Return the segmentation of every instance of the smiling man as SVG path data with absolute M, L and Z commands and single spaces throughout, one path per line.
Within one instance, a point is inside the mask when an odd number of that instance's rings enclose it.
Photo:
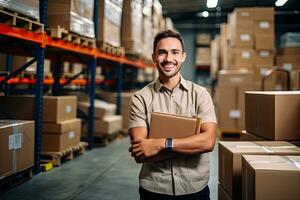
M 213 150 L 215 142 L 216 120 L 213 104 L 210 96 L 206 89 L 192 82 L 186 80 L 180 75 L 180 70 L 186 57 L 183 40 L 180 34 L 173 31 L 167 30 L 157 34 L 154 41 L 152 58 L 159 72 L 159 76 L 155 82 L 151 83 L 133 95 L 130 105 L 130 116 L 129 129 L 131 140 L 131 145 L 129 150 L 137 163 L 143 163 L 139 177 L 140 187 L 140 200 L 162 200 L 175 199 L 194 200 L 198 199 L 205 200 L 209 199 L 209 190 L 208 186 L 209 174 L 209 157 L 208 152 Z M 199 134 L 184 138 L 169 138 L 151 139 L 147 138 L 150 125 L 151 112 L 160 112 L 181 115 L 190 117 L 194 116 L 198 116 L 202 119 L 201 130 Z

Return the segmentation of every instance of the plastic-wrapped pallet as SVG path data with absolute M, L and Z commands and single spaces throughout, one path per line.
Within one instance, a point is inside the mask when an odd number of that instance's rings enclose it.
M 23 1 L 17 0 L 0 0 L 0 7 L 3 7 L 17 12 L 27 16 L 35 19 L 39 19 L 39 0 L 21 0 Z

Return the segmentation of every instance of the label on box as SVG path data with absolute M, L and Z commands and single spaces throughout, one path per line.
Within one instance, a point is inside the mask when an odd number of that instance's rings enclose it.
M 262 68 L 260 69 L 260 73 L 263 77 L 265 75 L 268 70 L 268 68 Z
M 14 134 L 9 136 L 8 146 L 9 148 L 7 149 L 11 150 L 14 150 L 22 148 L 22 141 L 23 137 L 22 139 L 23 134 L 19 133 L 20 134 Z
M 66 107 L 66 111 L 67 113 L 71 113 L 72 111 L 72 106 L 71 105 L 67 105 Z
M 75 138 L 75 132 L 74 131 L 70 131 L 68 134 L 68 138 L 71 139 Z
M 283 69 L 284 69 L 288 71 L 292 71 L 293 67 L 294 66 L 290 63 L 284 63 L 283 65 Z
M 250 41 L 251 38 L 249 34 L 241 34 L 240 36 L 240 40 L 246 42 Z
M 268 51 L 260 51 L 259 53 L 260 57 L 265 58 L 266 58 L 270 56 L 270 52 Z
M 239 119 L 241 117 L 241 113 L 240 110 L 230 110 L 229 113 L 229 117 L 233 119 Z
M 270 27 L 270 23 L 267 21 L 262 21 L 259 23 L 259 27 L 262 29 L 269 29 Z
M 234 78 L 230 78 L 230 82 L 235 83 L 241 83 L 242 81 L 242 79 L 238 77 L 232 77 Z
M 250 13 L 248 12 L 243 11 L 245 12 L 240 12 L 240 16 L 245 17 L 249 17 L 250 15 Z
M 251 56 L 249 51 L 242 51 L 241 55 L 243 59 L 250 59 Z

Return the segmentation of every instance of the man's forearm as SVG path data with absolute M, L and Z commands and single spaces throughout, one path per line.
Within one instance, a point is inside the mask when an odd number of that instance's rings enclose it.
M 147 157 L 136 157 L 135 159 L 137 163 L 146 163 L 157 162 L 166 160 L 174 158 L 178 156 L 179 156 L 179 154 L 175 152 L 162 151 L 160 152 L 154 156 L 146 158 Z

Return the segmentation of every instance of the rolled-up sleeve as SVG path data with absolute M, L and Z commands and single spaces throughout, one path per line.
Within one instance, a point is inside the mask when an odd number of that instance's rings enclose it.
M 203 91 L 199 99 L 200 99 L 200 103 L 198 104 L 197 113 L 198 116 L 201 117 L 201 122 L 204 123 L 208 122 L 217 123 L 216 114 L 215 116 L 215 111 L 212 99 L 210 95 L 206 89 L 205 91 Z
M 135 127 L 146 127 L 147 129 L 147 116 L 146 111 L 145 104 L 142 97 L 138 94 L 134 94 L 131 98 L 131 100 L 129 106 L 130 106 L 129 113 L 129 129 Z

